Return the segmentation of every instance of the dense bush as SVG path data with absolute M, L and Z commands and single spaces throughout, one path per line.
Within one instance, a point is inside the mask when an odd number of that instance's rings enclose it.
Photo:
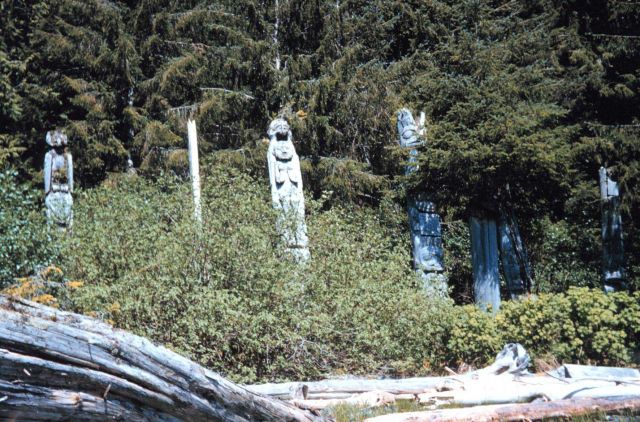
M 85 192 L 78 197 L 74 235 L 67 239 L 64 268 L 68 279 L 85 283 L 70 293 L 75 309 L 111 320 L 119 327 L 147 336 L 239 381 L 307 379 L 329 374 L 352 373 L 390 375 L 426 374 L 440 371 L 444 366 L 465 363 L 484 365 L 507 341 L 521 341 L 535 356 L 608 363 L 629 363 L 638 344 L 639 296 L 607 295 L 595 290 L 571 289 L 566 294 L 544 295 L 520 302 L 507 302 L 496 318 L 471 306 L 462 307 L 424 296 L 410 267 L 409 239 L 400 221 L 405 218 L 403 208 L 389 201 L 377 209 L 333 207 L 326 211 L 322 201 L 308 201 L 308 221 L 312 258 L 308 264 L 296 268 L 279 247 L 266 181 L 256 180 L 231 168 L 216 164 L 208 169 L 204 185 L 204 222 L 201 227 L 193 221 L 189 190 L 180 182 L 164 178 L 152 183 L 137 177 L 112 178 L 100 188 Z
M 33 273 L 37 267 L 46 265 L 54 260 L 57 255 L 57 233 L 46 226 L 42 203 L 38 197 L 38 193 L 30 186 L 20 183 L 16 172 L 12 170 L 0 171 L 0 288 L 12 282 L 14 278 L 27 276 Z

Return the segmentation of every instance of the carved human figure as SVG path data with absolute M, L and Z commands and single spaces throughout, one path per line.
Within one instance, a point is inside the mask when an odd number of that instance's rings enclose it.
M 277 118 L 271 122 L 268 129 L 269 145 L 267 156 L 273 207 L 279 211 L 279 216 L 277 222 L 277 230 L 281 234 L 285 246 L 298 261 L 307 261 L 310 257 L 308 246 L 307 230 L 305 220 L 304 198 L 299 158 L 295 150 L 289 125 L 285 119 Z
M 422 278 L 425 290 L 445 296 L 447 292 L 446 278 L 443 274 L 444 268 L 444 253 L 442 245 L 441 222 L 434 203 L 426 199 L 425 194 L 416 194 L 408 199 L 408 210 L 412 241 L 414 268 Z M 422 137 L 424 133 L 424 121 L 419 127 L 415 122 L 411 112 L 407 109 L 401 109 L 397 114 L 397 124 L 400 145 L 404 148 L 409 148 L 409 162 L 405 169 L 405 174 L 409 175 L 417 170 L 417 148 L 422 142 Z M 423 114 L 421 120 L 425 119 Z
M 599 171 L 602 209 L 602 225 L 603 271 L 604 287 L 605 291 L 613 291 L 627 288 L 625 281 L 626 278 L 624 264 L 624 251 L 621 212 L 620 211 L 620 200 L 618 184 L 610 178 L 609 173 L 607 168 L 601 167 Z
M 417 170 L 417 152 L 416 148 L 422 144 L 422 142 L 420 134 L 421 130 L 416 123 L 410 110 L 403 108 L 397 112 L 397 125 L 399 136 L 399 142 L 401 147 L 409 149 L 409 162 L 410 164 L 405 167 L 405 174 L 410 174 Z
M 45 203 L 47 210 L 47 217 L 49 224 L 55 224 L 62 228 L 68 228 L 72 226 L 73 220 L 73 201 L 72 197 L 73 187 L 73 166 L 71 154 L 66 151 L 66 146 L 68 142 L 68 137 L 62 132 L 57 130 L 48 132 L 46 136 L 46 142 L 52 149 L 45 154 L 44 167 Z

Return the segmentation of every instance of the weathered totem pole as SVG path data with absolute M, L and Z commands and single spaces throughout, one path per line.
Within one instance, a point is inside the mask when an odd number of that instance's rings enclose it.
M 441 220 L 434 203 L 428 200 L 424 194 L 418 194 L 408 198 L 408 212 L 412 241 L 414 269 L 420 276 L 423 281 L 423 288 L 428 292 L 443 296 L 447 296 L 447 281 L 444 273 L 444 253 L 442 245 L 441 226 Z M 419 128 L 416 124 L 411 112 L 407 109 L 401 109 L 397 114 L 397 123 L 399 135 L 399 142 L 401 147 L 409 149 L 409 162 L 406 167 L 405 174 L 409 175 L 417 170 L 417 148 L 422 142 L 421 138 L 424 133 L 424 115 L 421 116 L 421 124 Z
M 504 276 L 507 285 L 507 289 L 511 299 L 517 299 L 531 291 L 533 283 L 533 278 L 530 264 L 528 254 L 521 236 L 515 216 L 502 210 L 498 223 L 498 233 L 500 257 Z
M 269 144 L 267 156 L 273 207 L 279 211 L 276 227 L 281 236 L 286 248 L 297 261 L 304 262 L 310 258 L 305 217 L 304 198 L 299 158 L 295 150 L 292 140 L 292 133 L 286 120 L 282 118 L 277 118 L 271 122 L 268 130 Z
M 617 183 L 610 178 L 608 170 L 602 166 L 599 171 L 601 197 L 602 211 L 602 230 L 603 260 L 603 278 L 605 291 L 609 292 L 624 289 L 626 288 L 625 281 L 624 256 L 622 225 L 619 191 Z
M 500 308 L 500 285 L 498 255 L 497 229 L 495 220 L 472 217 L 469 222 L 471 238 L 471 247 L 473 278 L 474 282 L 473 286 L 475 302 L 481 308 L 486 310 L 489 305 L 494 313 Z
M 71 227 L 73 222 L 73 201 L 72 197 L 73 187 L 73 166 L 71 154 L 66 151 L 66 146 L 68 142 L 68 137 L 62 132 L 57 130 L 46 134 L 46 143 L 53 148 L 45 155 L 44 168 L 45 202 L 47 210 L 47 219 L 50 224 L 55 224 L 61 228 L 66 229 Z

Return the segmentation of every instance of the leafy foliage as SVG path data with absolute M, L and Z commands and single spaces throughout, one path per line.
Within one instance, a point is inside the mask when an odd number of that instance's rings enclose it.
M 267 122 L 278 113 L 289 118 L 298 150 L 304 159 L 305 184 L 316 199 L 329 194 L 334 203 L 377 206 L 386 200 L 402 200 L 401 188 L 431 192 L 447 222 L 465 221 L 469 215 L 494 215 L 503 207 L 515 211 L 545 290 L 561 290 L 575 282 L 567 275 L 548 273 L 570 263 L 591 274 L 599 266 L 597 168 L 606 163 L 613 171 L 623 193 L 623 217 L 630 278 L 636 280 L 640 247 L 637 224 L 640 200 L 633 188 L 638 184 L 640 77 L 637 8 L 615 1 L 560 2 L 555 0 L 390 2 L 332 1 L 148 1 L 2 1 L 0 59 L 2 95 L 0 141 L 0 161 L 22 159 L 24 176 L 38 180 L 37 168 L 44 151 L 43 134 L 56 126 L 67 128 L 80 185 L 90 186 L 104 179 L 109 171 L 123 170 L 128 154 L 147 176 L 170 172 L 185 176 L 184 118 L 196 118 L 202 156 L 219 154 L 258 175 L 265 167 L 258 158 Z M 428 141 L 420 151 L 420 170 L 408 180 L 399 176 L 404 158 L 396 146 L 394 111 L 403 106 L 427 112 Z M 556 265 L 548 252 L 553 236 L 538 221 L 571 237 Z M 465 300 L 464 288 L 456 285 L 459 300 Z
M 469 364 L 481 365 L 491 360 L 505 342 L 520 341 L 536 356 L 617 364 L 631 362 L 638 343 L 639 297 L 622 294 L 609 295 L 584 288 L 505 304 L 496 318 L 472 306 L 456 307 L 451 302 L 429 298 L 416 287 L 420 283 L 407 264 L 410 259 L 402 225 L 388 217 L 404 213 L 396 203 L 383 204 L 382 209 L 332 207 L 326 211 L 322 201 L 310 201 L 308 222 L 312 259 L 306 266 L 296 267 L 280 248 L 267 190 L 253 178 L 219 163 L 206 167 L 202 227 L 194 223 L 188 190 L 177 180 L 161 176 L 154 184 L 136 176 L 111 178 L 102 187 L 83 192 L 78 199 L 74 235 L 65 239 L 65 277 L 80 286 L 66 292 L 74 309 L 110 320 L 117 326 L 163 343 L 239 381 L 306 379 L 345 373 L 401 375 L 434 373 L 447 365 Z
M 57 259 L 59 250 L 57 243 L 58 235 L 46 226 L 38 194 L 28 185 L 20 184 L 17 171 L 10 169 L 5 169 L 0 174 L 0 202 L 3 206 L 0 210 L 0 255 L 0 288 L 13 282 L 14 278 L 29 276 L 40 266 L 45 265 Z
M 43 228 L 39 201 L 19 180 L 40 183 L 45 131 L 60 127 L 68 131 L 79 187 L 103 186 L 78 193 L 74 235 L 65 239 L 64 268 L 68 276 L 87 283 L 71 293 L 77 310 L 97 312 L 122 327 L 153 337 L 241 380 L 313 377 L 325 372 L 419 373 L 446 363 L 486 361 L 504 341 L 518 339 L 540 354 L 550 353 L 560 358 L 626 363 L 637 346 L 637 294 L 604 296 L 584 287 L 599 288 L 600 249 L 597 169 L 606 164 L 620 183 L 626 248 L 631 289 L 640 286 L 640 165 L 640 46 L 639 7 L 616 1 L 484 0 L 409 2 L 342 0 L 280 1 L 65 0 L 1 1 L 0 11 L 0 166 L 14 162 L 19 171 L 0 175 L 1 212 L 0 282 L 30 274 L 59 255 L 49 231 Z M 423 298 L 411 269 L 404 198 L 414 191 L 427 191 L 443 213 L 447 272 L 457 303 L 471 302 L 468 216 L 495 216 L 502 208 L 515 212 L 532 260 L 539 292 L 563 293 L 506 305 L 495 320 L 473 308 Z M 313 260 L 292 276 L 285 256 L 279 250 L 267 194 L 264 133 L 269 120 L 279 114 L 288 117 L 302 161 Z M 204 176 L 205 223 L 201 228 L 192 222 L 188 191 L 179 178 L 185 176 L 184 123 L 188 116 L 197 121 Z M 404 106 L 427 112 L 428 140 L 419 150 L 419 171 L 409 177 L 400 176 L 407 155 L 396 145 L 395 110 Z M 124 169 L 128 155 L 145 178 L 108 175 Z

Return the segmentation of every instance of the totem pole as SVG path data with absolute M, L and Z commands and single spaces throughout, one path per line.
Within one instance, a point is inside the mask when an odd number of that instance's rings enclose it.
M 45 204 L 47 208 L 47 217 L 49 224 L 55 224 L 63 229 L 70 228 L 73 222 L 73 200 L 71 194 L 73 190 L 73 166 L 71 154 L 66 151 L 66 146 L 68 142 L 67 136 L 62 132 L 57 130 L 52 132 L 48 132 L 46 136 L 46 143 L 53 148 L 45 155 L 44 168 L 45 200 Z
M 507 289 L 511 299 L 517 299 L 530 292 L 533 286 L 533 277 L 527 251 L 519 231 L 518 225 L 515 216 L 502 210 L 498 222 L 498 233 L 500 256 L 504 277 L 507 285 Z
M 414 268 L 423 281 L 423 290 L 442 296 L 447 296 L 447 281 L 444 275 L 444 256 L 441 233 L 441 222 L 434 203 L 428 200 L 424 194 L 418 194 L 408 198 L 408 211 L 412 242 Z M 419 128 L 416 124 L 411 112 L 407 109 L 401 109 L 397 114 L 397 124 L 399 135 L 399 142 L 401 147 L 409 149 L 409 162 L 405 169 L 405 174 L 409 175 L 417 170 L 417 148 L 422 142 L 421 138 L 424 134 L 424 113 L 421 114 L 421 123 Z
M 471 247 L 473 278 L 474 282 L 473 286 L 475 303 L 481 308 L 486 309 L 490 305 L 493 312 L 497 312 L 500 306 L 500 284 L 498 264 L 498 249 L 496 221 L 492 219 L 487 219 L 471 217 L 469 222 L 471 238 Z
M 269 144 L 267 156 L 273 206 L 279 213 L 276 227 L 283 240 L 285 247 L 298 262 L 306 262 L 310 257 L 308 246 L 307 230 L 305 222 L 305 213 L 302 180 L 299 158 L 295 150 L 292 140 L 292 133 L 286 120 L 282 118 L 277 118 L 271 122 L 268 130 Z
M 619 191 L 617 183 L 610 178 L 607 168 L 601 167 L 599 171 L 602 211 L 602 236 L 603 258 L 603 278 L 605 291 L 610 292 L 626 288 L 625 278 L 622 224 L 620 209 L 620 202 Z

